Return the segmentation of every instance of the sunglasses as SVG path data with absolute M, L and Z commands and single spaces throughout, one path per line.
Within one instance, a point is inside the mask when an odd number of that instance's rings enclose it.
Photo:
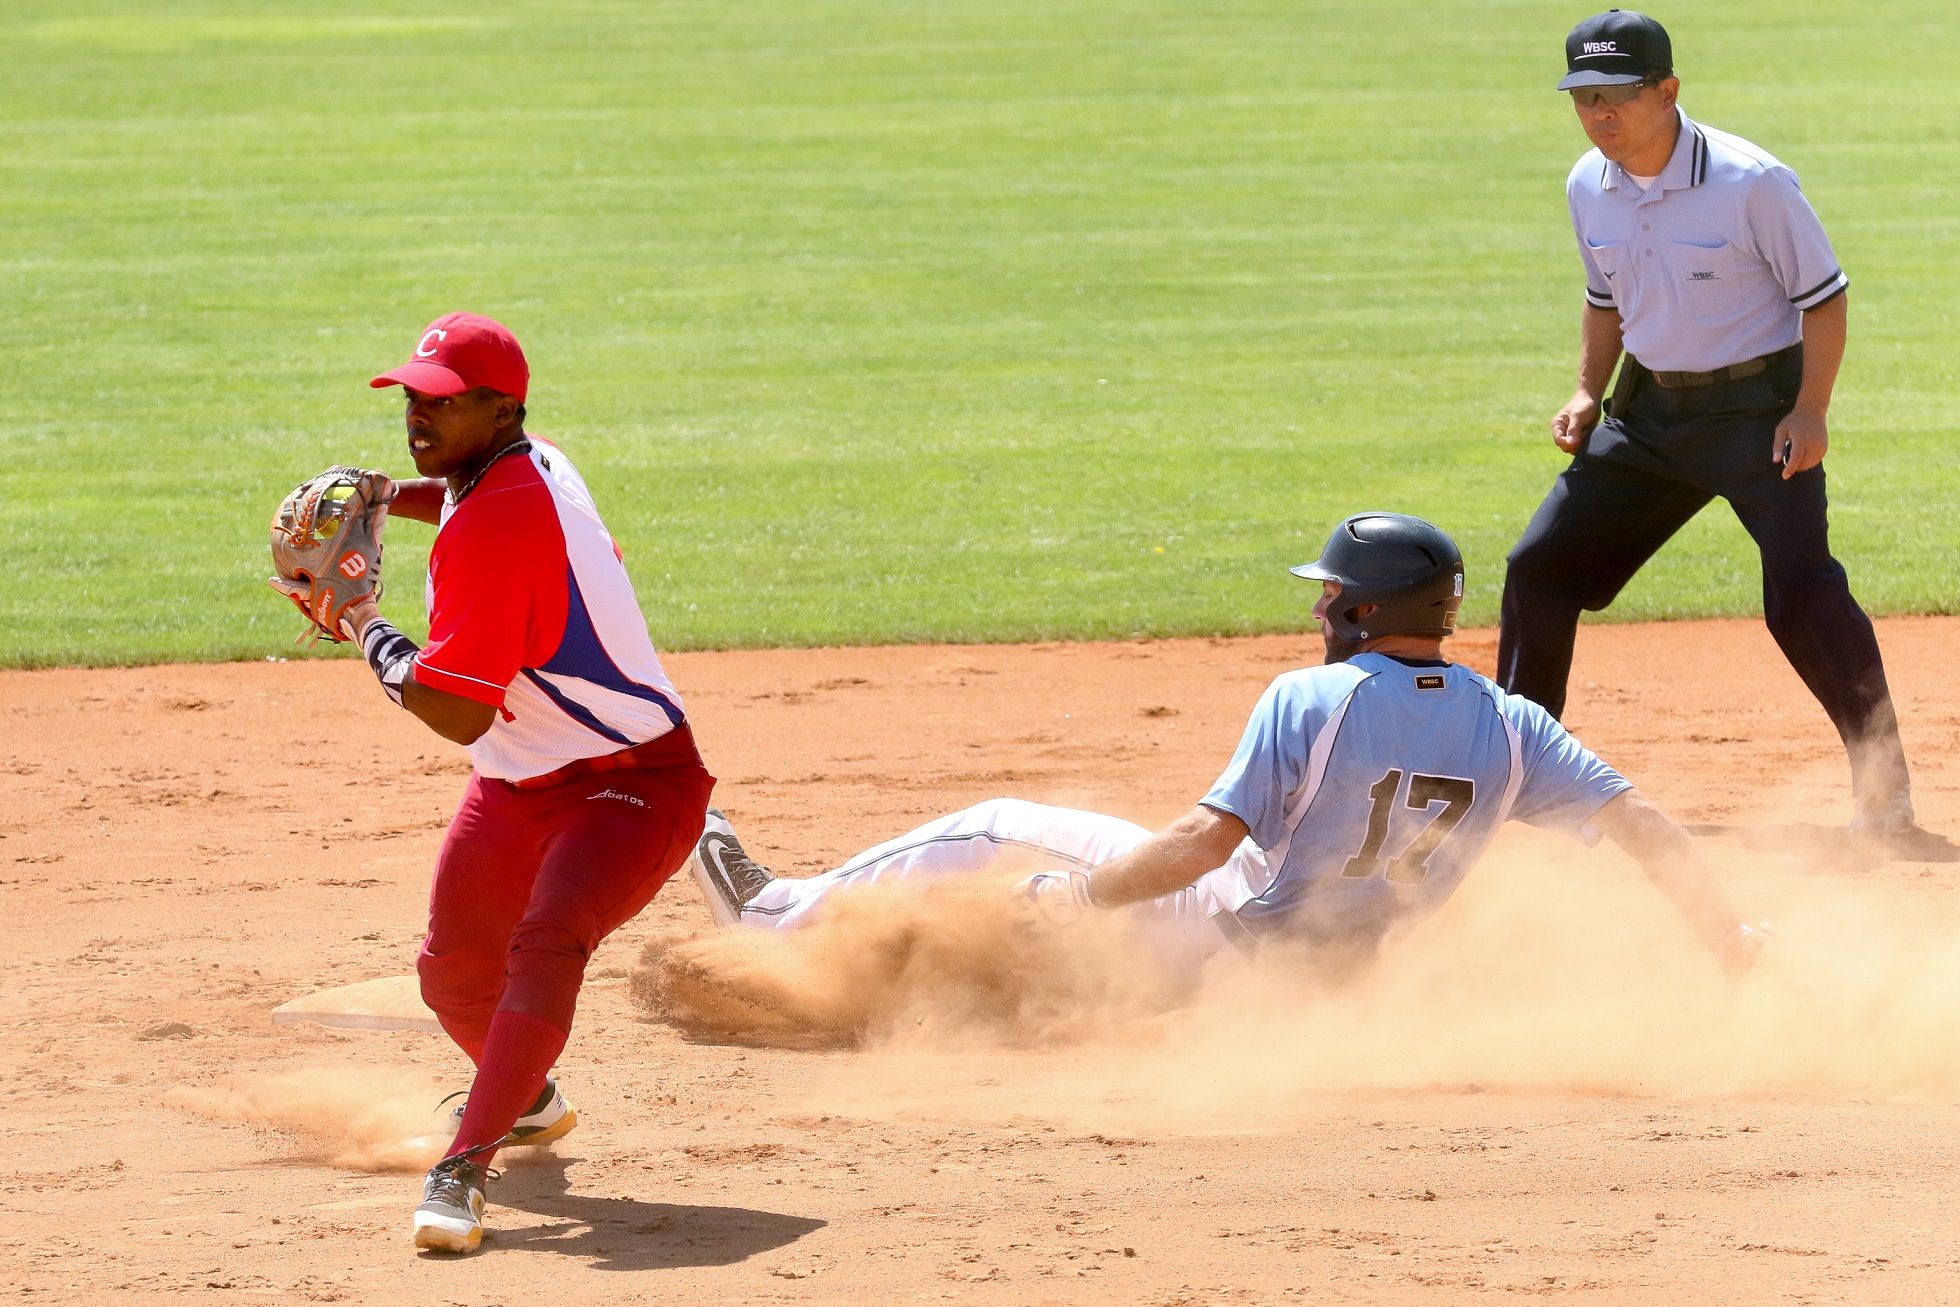
M 1636 98 L 1647 88 L 1658 85 L 1656 81 L 1649 79 L 1637 83 L 1602 86 L 1592 86 L 1571 88 L 1569 93 L 1577 106 L 1582 109 L 1601 104 L 1611 107 L 1616 107 Z

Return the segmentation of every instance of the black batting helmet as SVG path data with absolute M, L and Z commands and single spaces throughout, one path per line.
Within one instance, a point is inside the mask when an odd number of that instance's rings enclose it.
M 1464 567 L 1460 550 L 1444 531 L 1418 518 L 1395 513 L 1371 512 L 1350 516 L 1336 527 L 1318 560 L 1288 570 L 1298 577 L 1339 583 L 1341 591 L 1326 615 L 1337 637 L 1356 642 L 1396 634 L 1443 636 L 1452 635 L 1463 596 Z M 1374 611 L 1361 617 L 1356 610 L 1374 604 Z

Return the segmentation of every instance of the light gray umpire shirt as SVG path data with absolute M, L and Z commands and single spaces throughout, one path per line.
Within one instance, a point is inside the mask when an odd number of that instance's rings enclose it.
M 1646 191 L 1621 167 L 1594 149 L 1581 158 L 1567 179 L 1568 203 L 1585 270 L 1587 299 L 1595 308 L 1619 310 L 1625 351 L 1652 370 L 1705 372 L 1778 351 L 1801 339 L 1801 313 L 1826 303 L 1849 286 L 1821 224 L 1802 193 L 1794 171 L 1746 140 L 1694 123 L 1679 108 L 1681 131 L 1674 152 L 1653 186 Z

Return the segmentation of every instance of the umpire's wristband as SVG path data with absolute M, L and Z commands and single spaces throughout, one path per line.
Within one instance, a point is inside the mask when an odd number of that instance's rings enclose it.
M 398 707 L 403 704 L 402 685 L 411 669 L 419 647 L 385 620 L 377 617 L 364 630 L 361 642 L 364 655 L 388 696 Z

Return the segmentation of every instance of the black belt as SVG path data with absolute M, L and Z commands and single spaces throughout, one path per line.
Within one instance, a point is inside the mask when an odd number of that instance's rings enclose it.
M 1800 355 L 1801 347 L 1801 343 L 1781 350 L 1708 372 L 1678 371 L 1659 371 L 1640 366 L 1663 388 L 1702 387 L 1725 382 L 1740 380 L 1762 374 L 1773 364 L 1787 356 Z

